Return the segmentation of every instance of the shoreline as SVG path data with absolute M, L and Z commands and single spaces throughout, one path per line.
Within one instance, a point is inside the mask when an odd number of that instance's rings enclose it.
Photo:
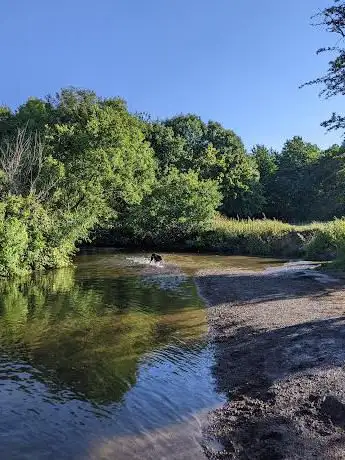
M 281 270 L 261 272 L 217 269 L 198 272 L 195 276 L 197 288 L 207 307 L 210 336 L 215 352 L 213 374 L 217 390 L 227 396 L 228 402 L 210 414 L 209 424 L 205 429 L 205 450 L 209 459 L 248 459 L 269 460 L 292 459 L 345 459 L 345 384 L 345 288 L 342 280 L 333 278 L 331 274 L 309 270 Z

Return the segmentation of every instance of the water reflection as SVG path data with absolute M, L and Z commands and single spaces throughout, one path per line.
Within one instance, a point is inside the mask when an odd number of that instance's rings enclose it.
M 30 363 L 41 371 L 40 378 L 66 386 L 75 392 L 96 403 L 108 403 L 120 400 L 126 390 L 136 382 L 136 373 L 139 359 L 144 353 L 163 346 L 175 340 L 184 341 L 200 338 L 205 331 L 205 315 L 192 283 L 188 281 L 183 282 L 184 295 L 168 292 L 150 283 L 141 283 L 139 276 L 123 276 L 120 270 L 110 278 L 106 279 L 94 276 L 82 266 L 79 270 L 69 269 L 49 273 L 23 282 L 16 281 L 0 283 L 0 342 L 2 349 Z
M 157 434 L 163 429 L 166 438 L 170 426 L 177 426 L 200 411 L 206 411 L 218 403 L 219 397 L 215 394 L 209 369 L 212 354 L 205 337 L 207 329 L 205 311 L 192 279 L 182 274 L 174 267 L 160 271 L 125 254 L 117 255 L 81 255 L 76 267 L 34 276 L 25 280 L 1 281 L 0 286 L 0 403 L 2 409 L 0 457 L 13 459 L 84 458 L 93 457 L 106 458 L 95 447 L 105 442 L 122 439 L 122 453 L 130 456 L 129 450 L 144 440 L 149 450 L 154 451 L 153 444 L 164 450 L 163 444 L 158 442 Z M 128 436 L 131 440 L 128 445 L 123 442 Z M 156 433 L 155 441 L 150 435 Z
M 25 280 L 0 282 L 0 406 L 3 414 L 0 420 L 0 458 L 40 460 L 45 459 L 164 458 L 202 458 L 199 438 L 201 418 L 223 399 L 215 393 L 210 371 L 212 351 L 206 340 L 207 325 L 205 311 L 191 276 L 196 269 L 222 265 L 243 266 L 261 268 L 271 262 L 256 259 L 190 255 L 165 255 L 168 265 L 161 268 L 148 265 L 149 259 L 142 254 L 110 253 L 104 252 L 78 256 L 76 267 L 34 276 Z

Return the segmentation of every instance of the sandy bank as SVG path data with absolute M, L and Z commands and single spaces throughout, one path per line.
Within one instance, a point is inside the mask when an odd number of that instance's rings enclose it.
M 290 459 L 345 459 L 345 282 L 298 270 L 270 272 L 228 271 L 209 271 L 199 272 L 196 279 L 200 292 L 208 304 L 208 318 L 215 348 L 215 364 L 213 370 L 218 390 L 227 394 L 229 402 L 211 415 L 211 425 L 206 435 L 209 458 L 222 459 L 254 459 L 267 460 Z M 220 441 L 223 448 L 217 443 L 211 443 L 212 438 Z

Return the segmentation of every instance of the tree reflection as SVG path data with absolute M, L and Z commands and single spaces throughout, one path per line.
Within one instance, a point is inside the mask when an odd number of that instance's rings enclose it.
M 77 270 L 70 268 L 39 275 L 23 280 L 4 281 L 0 283 L 0 345 L 14 360 L 20 357 L 39 369 L 41 378 L 52 388 L 66 388 L 95 403 L 109 403 L 121 400 L 125 392 L 135 383 L 139 363 L 144 354 L 178 339 L 182 346 L 188 346 L 195 340 L 199 340 L 206 330 L 205 314 L 193 284 L 189 280 L 184 281 L 177 292 L 161 290 L 157 284 L 143 283 L 139 276 L 115 275 L 111 278 L 93 278 L 92 274 L 80 277 Z

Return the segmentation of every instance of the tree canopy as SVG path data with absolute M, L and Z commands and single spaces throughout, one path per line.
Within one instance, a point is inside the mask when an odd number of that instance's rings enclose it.
M 271 217 L 293 222 L 330 219 L 343 216 L 345 211 L 344 168 L 344 146 L 332 146 L 325 151 L 297 136 L 287 140 L 281 151 L 274 151 L 268 146 L 256 144 L 248 154 L 239 135 L 215 121 L 205 121 L 195 114 L 182 114 L 163 120 L 153 120 L 149 117 L 130 113 L 124 100 L 120 98 L 101 98 L 92 91 L 66 87 L 52 97 L 29 99 L 15 110 L 5 107 L 0 107 L 0 276 L 22 274 L 33 270 L 67 265 L 79 244 L 93 238 L 106 242 L 115 241 L 118 234 L 135 244 L 169 245 L 187 240 L 209 230 L 218 212 L 230 217 Z
M 258 184 L 259 176 L 256 163 L 247 155 L 242 141 L 232 130 L 226 129 L 219 123 L 212 121 L 205 123 L 195 114 L 181 115 L 159 122 L 153 123 L 149 126 L 147 137 L 155 152 L 161 175 L 172 167 L 176 167 L 180 172 L 195 171 L 201 179 L 212 180 L 216 181 L 223 196 L 221 210 L 228 215 L 248 215 L 260 200 L 252 191 Z

